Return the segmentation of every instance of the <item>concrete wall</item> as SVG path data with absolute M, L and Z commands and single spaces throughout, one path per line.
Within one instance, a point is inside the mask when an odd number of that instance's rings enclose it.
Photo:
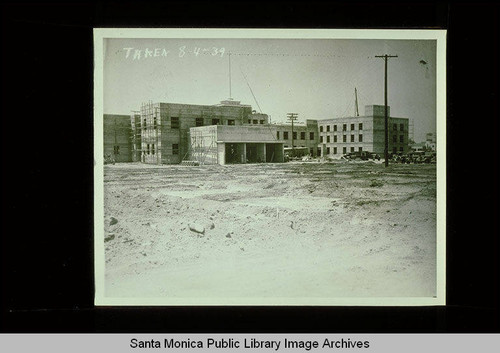
M 297 139 L 294 139 L 293 144 L 296 147 L 307 147 L 309 150 L 312 156 L 316 156 L 319 137 L 318 130 L 318 120 L 308 119 L 305 124 L 295 124 L 293 129 L 297 134 Z M 284 146 L 288 147 L 292 147 L 292 129 L 291 124 L 277 124 L 276 126 L 279 133 L 279 138 L 284 141 Z M 288 132 L 288 138 L 286 139 L 284 138 L 285 136 L 284 132 Z M 313 134 L 312 139 L 311 138 L 311 133 Z
M 104 156 L 109 155 L 113 156 L 116 162 L 132 162 L 131 147 L 131 123 L 129 115 L 122 115 L 104 114 L 103 124 L 104 142 Z

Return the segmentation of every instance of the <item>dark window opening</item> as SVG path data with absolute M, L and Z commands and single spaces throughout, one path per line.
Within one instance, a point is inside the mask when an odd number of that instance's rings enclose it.
M 350 136 L 350 141 L 353 142 L 355 142 L 355 136 L 353 135 Z
M 343 124 L 343 131 L 346 131 L 347 129 L 347 124 Z
M 257 124 L 258 122 L 258 120 L 253 120 L 252 122 L 253 124 Z
M 363 142 L 363 136 L 361 133 L 358 138 L 359 138 L 359 142 Z
M 400 143 L 404 143 L 404 135 L 400 135 Z
M 359 123 L 359 130 L 363 130 L 363 123 Z
M 177 117 L 171 117 L 171 129 L 179 129 L 179 118 Z
M 352 146 L 350 149 L 351 152 L 354 152 L 355 150 L 354 146 L 353 148 Z
M 404 131 L 404 124 L 402 124 L 404 123 L 400 124 L 400 131 Z
M 150 154 L 150 144 L 147 144 L 147 154 Z
M 363 150 L 362 146 L 361 148 L 360 146 L 358 149 L 359 152 L 362 152 Z
M 155 145 L 153 144 L 151 145 L 152 151 L 152 155 L 156 154 L 155 153 Z
M 288 132 L 286 131 L 282 133 L 284 134 L 283 135 L 285 140 L 289 139 Z
M 297 138 L 297 133 L 295 130 L 293 133 L 293 139 L 296 140 Z
M 335 154 L 336 156 L 337 152 L 337 147 L 334 147 L 333 150 L 333 154 Z
M 259 122 L 260 124 L 264 124 L 264 120 L 260 120 Z
M 334 142 L 337 142 L 337 136 L 335 134 L 334 138 Z
M 350 128 L 351 130 L 355 130 L 355 124 L 351 124 Z
M 329 132 L 330 130 L 330 125 L 327 125 L 326 127 L 326 131 Z
M 337 131 L 337 125 L 333 125 L 333 131 Z
M 157 119 L 155 115 L 153 123 L 154 129 L 157 129 Z
M 213 120 L 212 118 L 212 125 L 219 125 L 220 121 L 220 119 L 218 119 L 214 118 Z
M 204 119 L 202 118 L 196 118 L 196 126 L 204 126 Z
M 114 154 L 116 155 L 120 154 L 119 149 L 120 146 L 114 146 Z
M 280 133 L 281 132 L 277 131 L 277 138 L 279 141 L 280 137 Z
M 305 132 L 301 132 L 301 140 L 305 140 L 306 138 L 306 133 Z
M 323 143 L 323 136 L 320 136 L 320 143 Z
M 327 143 L 330 143 L 330 136 L 327 136 Z
M 343 154 L 346 154 L 347 152 L 347 148 L 345 147 L 343 147 Z
M 330 147 L 327 147 L 326 150 L 326 154 L 329 155 L 330 153 Z
M 323 126 L 320 126 L 320 132 L 323 132 Z
M 314 132 L 310 132 L 310 140 L 314 140 Z
M 177 144 L 172 144 L 172 155 L 178 155 L 179 153 L 179 145 Z
M 235 120 L 230 119 L 230 120 L 227 121 L 227 125 L 231 125 L 231 126 L 235 125 Z
M 248 124 L 251 124 L 251 119 L 248 119 Z
M 347 135 L 343 135 L 343 142 L 347 142 Z

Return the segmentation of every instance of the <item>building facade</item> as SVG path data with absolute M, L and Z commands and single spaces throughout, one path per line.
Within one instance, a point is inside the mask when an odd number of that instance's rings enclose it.
M 346 153 L 361 151 L 373 152 L 383 155 L 385 142 L 385 120 L 384 116 L 385 112 L 384 106 L 370 105 L 365 107 L 365 116 L 350 117 L 322 120 L 318 120 L 319 135 L 318 150 L 319 155 L 339 158 Z M 389 140 L 388 142 L 389 152 L 396 153 L 400 152 L 403 153 L 408 153 L 408 135 L 409 119 L 405 118 L 390 117 L 390 107 L 388 107 L 389 123 Z
M 308 152 L 312 157 L 316 157 L 318 152 L 317 148 L 319 139 L 318 138 L 318 120 L 311 119 L 307 119 L 305 124 L 295 123 L 292 130 L 292 124 L 280 124 L 272 125 L 277 127 L 276 136 L 278 140 L 283 140 L 285 151 L 289 151 L 293 148 L 291 147 L 300 149 L 307 148 Z
M 117 162 L 132 162 L 131 146 L 130 121 L 130 116 L 126 115 L 104 114 L 103 118 L 103 122 L 104 156 L 110 156 Z

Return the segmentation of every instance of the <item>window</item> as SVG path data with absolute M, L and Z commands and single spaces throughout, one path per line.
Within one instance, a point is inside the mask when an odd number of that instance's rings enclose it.
M 171 129 L 179 129 L 179 118 L 177 117 L 171 117 Z
M 254 124 L 258 124 L 258 119 L 257 121 L 256 119 L 251 122 Z
M 144 118 L 143 121 L 143 129 L 146 130 L 147 122 L 146 118 Z
M 310 149 L 310 155 L 313 156 L 314 154 L 314 149 L 312 146 Z
M 196 126 L 203 126 L 204 124 L 204 119 L 202 118 L 196 118 Z
M 397 148 L 395 147 L 393 147 L 393 153 L 397 153 Z
M 333 154 L 335 154 L 336 156 L 337 152 L 337 147 L 334 147 L 333 150 Z
M 284 133 L 283 131 L 283 136 L 285 137 L 282 137 L 286 140 L 290 138 L 289 137 L 288 135 L 289 135 L 287 131 L 285 131 Z
M 319 146 L 317 149 L 317 155 L 320 156 L 321 156 L 321 149 Z
M 280 137 L 280 133 L 281 132 L 277 131 L 277 138 L 279 141 Z
M 155 115 L 153 123 L 154 129 L 157 129 L 157 118 Z
M 355 135 L 350 135 L 350 142 L 355 142 Z
M 345 147 L 343 147 L 343 154 L 346 154 L 347 152 L 347 148 Z
M 359 142 L 363 142 L 363 135 L 361 134 L 358 136 Z
M 320 132 L 323 132 L 323 126 L 320 126 Z
M 347 131 L 347 124 L 343 124 L 343 131 Z
M 219 122 L 220 120 L 216 118 L 215 118 L 213 119 L 212 120 L 212 125 L 219 125 Z
M 404 131 L 404 125 L 402 122 L 400 125 L 400 131 Z
M 401 152 L 403 152 L 403 147 L 400 147 L 399 150 Z
M 248 119 L 248 124 L 251 124 L 251 119 Z
M 333 131 L 337 131 L 337 125 L 333 125 Z
M 235 120 L 230 119 L 230 120 L 227 121 L 227 125 L 232 125 L 230 126 L 235 125 Z
M 114 154 L 116 155 L 120 154 L 119 151 L 119 147 L 121 146 L 114 146 Z
M 330 143 L 330 136 L 327 136 L 327 143 Z
M 358 126 L 359 130 L 363 130 L 363 123 L 359 123 L 359 128 Z
M 391 142 L 396 143 L 397 143 L 397 135 L 393 135 L 393 141 Z
M 301 140 L 305 140 L 306 138 L 306 132 L 301 132 Z
M 329 155 L 330 153 L 330 147 L 327 147 L 326 150 L 326 154 Z
M 147 154 L 150 154 L 150 144 L 147 144 Z
M 320 136 L 320 143 L 323 143 L 323 136 Z
M 155 145 L 153 144 L 151 145 L 152 151 L 152 155 L 156 154 L 155 153 Z
M 259 122 L 260 124 L 264 124 L 264 120 L 260 120 Z
M 347 142 L 347 136 L 345 135 L 343 135 L 343 142 Z
M 362 152 L 363 150 L 362 146 L 361 148 L 360 146 L 358 149 L 359 152 Z
M 297 138 L 297 133 L 295 130 L 293 133 L 293 139 L 296 140 Z
M 326 131 L 329 132 L 330 130 L 330 125 L 327 125 L 326 127 Z
M 334 138 L 334 142 L 337 142 L 337 136 L 335 134 Z
M 397 124 L 393 124 L 393 130 L 397 131 Z
M 355 150 L 354 146 L 353 148 L 352 146 L 350 149 L 350 152 L 354 152 Z
M 404 135 L 400 135 L 400 143 L 404 143 Z
M 310 140 L 314 140 L 314 132 L 310 132 Z
M 355 130 L 355 124 L 351 124 L 350 129 L 352 130 L 350 131 Z
M 178 155 L 179 153 L 179 145 L 177 144 L 172 144 L 172 155 Z

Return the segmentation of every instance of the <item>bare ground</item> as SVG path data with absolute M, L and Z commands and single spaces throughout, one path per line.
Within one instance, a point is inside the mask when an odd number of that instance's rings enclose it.
M 436 294 L 436 165 L 391 165 L 386 170 L 382 164 L 370 162 L 294 163 L 188 167 L 184 166 L 151 166 L 136 164 L 105 165 L 105 297 L 182 297 L 186 298 L 239 297 L 431 297 Z M 189 228 L 204 228 L 204 235 Z

